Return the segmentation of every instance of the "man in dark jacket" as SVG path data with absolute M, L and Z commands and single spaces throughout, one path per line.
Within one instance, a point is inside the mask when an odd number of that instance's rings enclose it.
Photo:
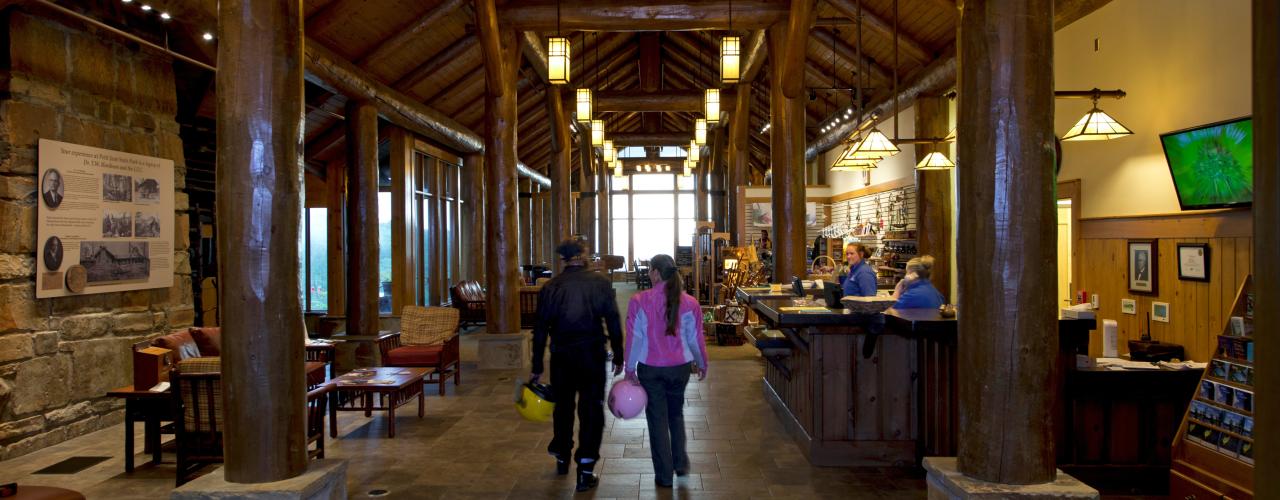
M 551 338 L 551 387 L 555 399 L 554 420 L 554 437 L 547 450 L 557 459 L 557 473 L 567 475 L 572 451 L 575 403 L 580 424 L 578 449 L 574 458 L 578 462 L 577 491 L 587 491 L 599 483 L 593 472 L 595 463 L 598 459 L 604 424 L 604 395 L 607 357 L 603 322 L 607 326 L 615 376 L 621 373 L 623 358 L 622 336 L 615 296 L 610 280 L 600 273 L 586 270 L 586 249 L 577 241 L 567 240 L 559 245 L 556 251 L 564 261 L 564 270 L 544 285 L 539 293 L 537 319 L 533 332 L 532 380 L 537 382 L 543 371 L 543 356 L 549 334 Z

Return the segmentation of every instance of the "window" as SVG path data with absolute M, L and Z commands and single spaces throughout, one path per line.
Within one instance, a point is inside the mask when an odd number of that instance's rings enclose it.
M 414 181 L 418 229 L 415 240 L 418 266 L 413 277 L 416 286 L 419 305 L 442 305 L 449 300 L 448 288 L 461 279 L 461 236 L 463 230 L 460 221 L 462 207 L 459 195 L 461 187 L 461 167 L 421 152 L 416 152 Z
M 677 246 L 691 246 L 696 224 L 694 217 L 695 195 L 693 191 L 692 178 L 684 178 L 671 173 L 655 174 L 637 174 L 613 179 L 614 193 L 610 198 L 611 204 L 613 248 L 612 253 L 624 256 L 628 264 L 638 260 L 648 260 L 659 253 L 675 256 Z
M 300 296 L 304 311 L 326 311 L 328 307 L 328 297 L 327 212 L 327 207 L 305 209 L 304 216 L 303 234 L 300 240 L 300 253 L 302 266 L 300 270 Z
M 391 221 L 392 217 L 391 192 L 381 191 L 378 194 L 378 228 L 379 272 L 379 288 L 378 292 L 380 313 L 392 313 L 392 248 Z

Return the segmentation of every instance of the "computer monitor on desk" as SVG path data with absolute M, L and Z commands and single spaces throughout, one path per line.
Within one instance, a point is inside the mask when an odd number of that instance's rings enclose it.
M 803 284 L 801 278 L 793 276 L 792 281 L 793 293 L 798 297 L 804 297 L 805 295 Z
M 840 301 L 843 296 L 843 290 L 840 284 L 831 282 L 824 282 L 824 299 L 828 307 L 833 308 L 841 307 L 840 305 Z

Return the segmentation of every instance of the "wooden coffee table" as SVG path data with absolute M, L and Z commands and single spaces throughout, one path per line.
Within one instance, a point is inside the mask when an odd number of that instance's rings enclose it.
M 337 429 L 336 416 L 338 411 L 362 411 L 369 418 L 375 410 L 388 412 L 388 438 L 395 438 L 395 409 L 418 397 L 418 417 L 423 419 L 425 412 L 425 403 L 422 394 L 425 376 L 435 372 L 435 368 L 381 367 L 358 369 L 333 379 L 326 384 L 332 387 L 333 395 L 330 406 L 330 433 L 332 438 L 337 438 Z

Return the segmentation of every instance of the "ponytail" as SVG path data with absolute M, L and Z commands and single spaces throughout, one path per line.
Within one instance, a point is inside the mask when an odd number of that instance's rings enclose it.
M 681 297 L 683 289 L 682 279 L 677 270 L 674 260 L 669 255 L 661 254 L 651 259 L 651 264 L 664 282 L 666 332 L 667 336 L 675 336 L 678 321 Z

